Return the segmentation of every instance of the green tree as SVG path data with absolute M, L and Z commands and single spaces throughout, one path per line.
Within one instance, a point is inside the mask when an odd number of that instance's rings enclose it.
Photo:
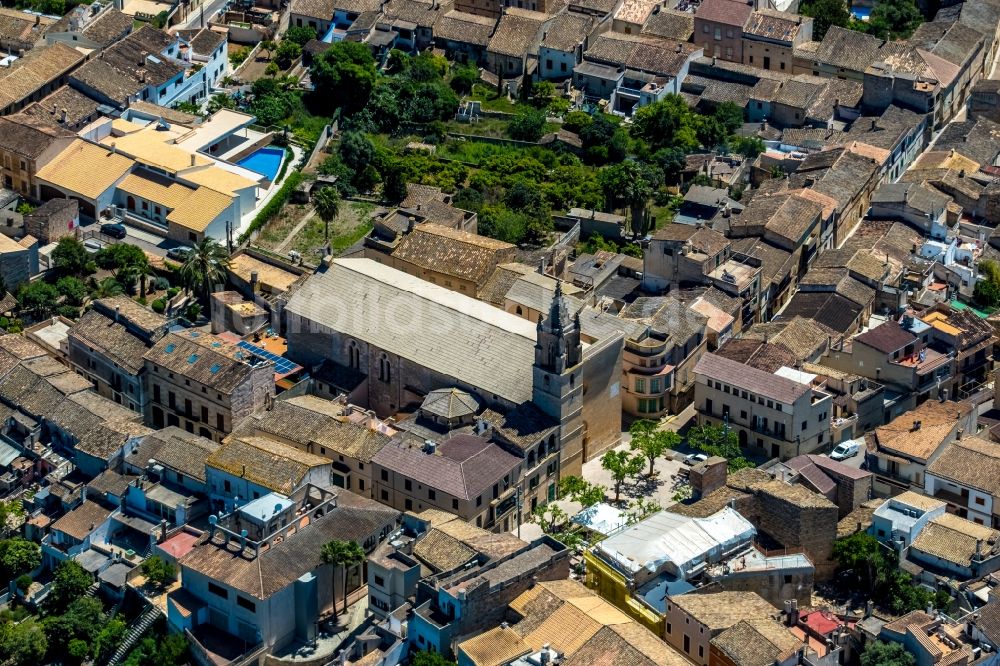
M 875 537 L 864 532 L 858 532 L 850 536 L 839 539 L 834 543 L 833 556 L 840 570 L 845 572 L 850 571 L 850 575 L 857 583 L 860 589 L 872 595 L 887 582 L 897 563 L 894 553 L 880 543 Z
M 310 41 L 317 38 L 317 33 L 314 28 L 307 26 L 290 26 L 287 30 L 284 36 L 284 41 L 288 41 L 298 45 L 303 46 Z
M 979 263 L 978 268 L 981 277 L 974 289 L 974 301 L 982 306 L 993 307 L 1000 305 L 1000 264 L 993 260 L 986 259 Z
M 578 502 L 585 508 L 604 501 L 606 498 L 606 488 L 598 484 L 592 483 L 578 476 L 566 476 L 559 480 L 560 495 L 568 498 L 572 501 Z
M 357 111 L 364 107 L 367 102 L 376 81 L 376 64 L 369 48 L 366 44 L 350 41 L 339 41 L 315 58 L 311 66 L 311 79 L 319 98 L 325 100 L 335 100 L 348 111 Z
M 32 571 L 41 564 L 41 552 L 38 544 L 21 538 L 13 538 L 0 541 L 0 577 L 3 581 L 7 582 L 21 575 Z
M 734 134 L 742 127 L 744 119 L 744 109 L 733 102 L 726 101 L 719 105 L 713 113 L 713 117 L 719 121 L 727 134 Z
M 364 133 L 355 131 L 347 131 L 342 135 L 338 151 L 338 155 L 342 163 L 348 168 L 352 185 L 360 191 L 366 191 L 371 189 L 377 181 L 378 175 L 374 167 L 377 157 L 377 151 L 372 141 Z
M 300 57 L 301 53 L 301 46 L 294 41 L 284 40 L 278 47 L 275 52 L 275 61 L 281 69 L 288 69 L 296 59 Z
M 758 137 L 753 136 L 751 137 L 737 137 L 733 143 L 733 149 L 738 153 L 749 158 L 755 158 L 766 150 L 764 142 Z
M 46 611 L 51 615 L 57 615 L 66 611 L 70 604 L 81 597 L 90 587 L 93 582 L 91 575 L 80 565 L 74 560 L 67 560 L 60 563 L 55 569 L 52 586 L 48 595 L 45 600 Z
M 365 552 L 357 542 L 342 540 L 332 540 L 323 545 L 320 553 L 322 562 L 340 569 L 342 573 L 342 589 L 344 596 L 344 612 L 347 612 L 347 600 L 348 596 L 347 587 L 347 576 L 349 568 L 365 562 Z M 334 612 L 336 616 L 336 602 L 334 593 Z
M 456 662 L 448 660 L 439 653 L 431 651 L 420 651 L 413 654 L 411 658 L 411 666 L 453 666 Z
M 628 161 L 606 167 L 600 171 L 598 179 L 605 194 L 607 207 L 617 207 L 623 204 L 628 206 L 631 214 L 631 231 L 637 236 L 642 235 L 648 227 L 648 221 L 646 213 L 649 200 L 653 193 L 662 183 L 662 173 L 657 169 L 649 165 Z
M 800 13 L 813 18 L 813 40 L 822 41 L 829 28 L 834 26 L 846 28 L 850 25 L 851 17 L 846 0 L 811 0 L 800 5 Z
M 234 109 L 237 103 L 228 95 L 224 93 L 218 93 L 209 98 L 208 111 L 211 115 L 222 109 Z
M 70 656 L 77 663 L 90 654 L 90 646 L 104 625 L 106 620 L 101 602 L 97 598 L 78 596 L 74 601 L 70 602 L 62 614 L 50 613 L 42 622 L 48 639 L 50 659 L 57 662 L 60 657 Z M 74 641 L 84 641 L 82 655 L 74 645 Z
M 905 649 L 902 644 L 893 642 L 871 641 L 860 656 L 860 666 L 914 666 L 916 662 L 915 657 Z
M 130 290 L 142 276 L 141 292 L 145 296 L 145 277 L 149 275 L 151 271 L 146 253 L 137 246 L 125 243 L 118 243 L 101 249 L 97 254 L 95 259 L 98 266 L 106 270 L 110 270 L 115 280 Z
M 626 451 L 610 450 L 601 457 L 601 465 L 613 478 L 615 495 L 614 502 L 620 502 L 621 486 L 627 478 L 638 475 L 643 468 L 644 460 L 642 456 L 633 455 Z
M 88 265 L 90 261 L 90 256 L 82 243 L 70 236 L 63 236 L 58 242 L 52 253 L 53 265 L 61 274 L 68 275 L 82 276 L 88 273 Z
M 20 623 L 8 622 L 0 625 L 0 658 L 14 666 L 34 666 L 45 663 L 45 655 L 48 650 L 48 640 L 42 627 L 34 618 L 29 618 Z
M 719 456 L 727 459 L 727 465 L 730 472 L 749 467 L 755 467 L 753 463 L 744 458 L 740 449 L 736 432 L 722 425 L 705 424 L 691 428 L 687 435 L 689 445 L 694 448 L 710 456 Z
M 392 203 L 398 203 L 405 199 L 408 193 L 405 169 L 401 160 L 391 160 L 384 164 L 381 172 L 382 188 L 383 197 L 388 201 Z
M 909 38 L 916 29 L 923 21 L 923 17 L 914 0 L 880 0 L 874 7 L 868 21 L 865 25 L 866 32 L 882 39 L 900 40 Z
M 81 280 L 73 276 L 63 276 L 56 283 L 56 289 L 70 304 L 81 307 L 88 294 L 88 289 L 86 284 Z
M 479 232 L 483 235 L 510 243 L 519 244 L 527 238 L 530 221 L 529 217 L 522 213 L 513 211 L 502 205 L 484 207 L 479 217 Z
M 639 108 L 633 116 L 632 134 L 648 143 L 651 149 L 674 148 L 687 153 L 698 148 L 699 143 L 696 131 L 697 117 L 682 96 L 668 93 L 662 100 Z
M 314 203 L 316 211 L 324 223 L 324 238 L 328 241 L 330 237 L 329 230 L 330 223 L 334 221 L 339 214 L 341 201 L 340 196 L 336 189 L 329 187 L 323 187 L 318 191 L 314 197 Z
M 189 646 L 183 634 L 170 634 L 154 638 L 150 637 L 144 638 L 128 657 L 123 666 L 170 666 L 189 663 L 190 659 Z
M 175 579 L 176 573 L 174 565 L 158 556 L 152 556 L 142 562 L 141 569 L 149 582 L 158 587 L 163 587 Z
M 551 81 L 537 81 L 532 84 L 530 92 L 530 101 L 532 105 L 540 109 L 546 109 L 556 96 L 556 87 Z
M 460 94 L 468 94 L 472 92 L 473 87 L 479 79 L 479 72 L 475 64 L 456 66 L 450 82 L 451 88 Z
M 263 40 L 260 44 L 260 50 L 266 54 L 264 59 L 269 59 L 277 47 L 276 41 L 268 39 L 270 40 Z
M 675 448 L 681 442 L 681 438 L 676 432 L 667 430 L 659 430 L 657 422 L 645 419 L 641 419 L 632 423 L 630 427 L 631 441 L 631 450 L 643 456 L 649 462 L 648 474 L 650 478 L 654 473 L 655 460 Z
M 111 277 L 107 277 L 98 283 L 92 281 L 91 290 L 91 297 L 95 299 L 107 298 L 123 294 L 125 290 L 118 281 Z
M 181 268 L 179 274 L 184 285 L 193 292 L 198 294 L 206 303 L 213 288 L 226 282 L 230 263 L 229 252 L 213 238 L 205 237 L 200 241 L 189 251 Z
M 37 318 L 44 318 L 56 308 L 59 293 L 54 286 L 43 281 L 39 280 L 22 284 L 17 295 L 18 304 L 21 309 L 31 313 Z
M 523 108 L 509 121 L 507 131 L 512 139 L 531 142 L 537 142 L 543 135 L 545 120 L 545 113 L 537 109 Z

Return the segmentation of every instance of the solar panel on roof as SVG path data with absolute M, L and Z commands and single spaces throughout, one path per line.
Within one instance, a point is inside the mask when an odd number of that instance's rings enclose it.
M 275 354 L 263 348 L 241 340 L 237 345 L 258 357 L 264 359 L 271 361 L 275 364 L 275 372 L 278 374 L 288 374 L 301 368 L 285 357 Z

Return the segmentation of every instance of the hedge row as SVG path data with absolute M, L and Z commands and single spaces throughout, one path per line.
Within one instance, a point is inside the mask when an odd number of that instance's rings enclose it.
M 296 171 L 289 175 L 281 187 L 255 217 L 247 229 L 239 238 L 239 243 L 242 244 L 248 240 L 252 234 L 259 230 L 269 221 L 276 216 L 293 191 L 297 188 L 304 178 L 302 172 Z

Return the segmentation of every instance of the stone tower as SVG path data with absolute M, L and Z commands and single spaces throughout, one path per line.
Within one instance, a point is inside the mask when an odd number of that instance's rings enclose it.
M 585 430 L 582 418 L 583 390 L 582 347 L 579 314 L 571 317 L 559 281 L 547 315 L 540 317 L 538 322 L 533 371 L 533 402 L 544 412 L 560 423 L 560 476 L 581 475 Z

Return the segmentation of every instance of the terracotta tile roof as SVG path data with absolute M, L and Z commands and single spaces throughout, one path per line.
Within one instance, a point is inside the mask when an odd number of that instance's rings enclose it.
M 660 8 L 659 11 L 654 10 L 643 25 L 642 34 L 673 40 L 689 41 L 694 30 L 694 16 L 689 12 L 678 11 L 670 9 Z
M 469 662 L 475 666 L 505 666 L 515 659 L 529 653 L 531 649 L 512 628 L 501 626 L 489 630 L 475 637 L 460 643 L 458 647 L 459 651 L 467 657 Z
M 437 529 L 432 529 L 415 544 L 413 552 L 416 557 L 438 572 L 447 572 L 463 565 L 471 560 L 476 554 L 476 550 L 458 540 Z
M 519 278 L 534 271 L 532 267 L 515 262 L 499 265 L 493 272 L 484 284 L 480 287 L 478 295 L 479 299 L 500 307 L 504 307 L 506 294 Z
M 466 500 L 476 498 L 520 465 L 520 460 L 489 441 L 470 435 L 458 434 L 439 444 L 435 454 L 426 453 L 421 449 L 393 442 L 387 445 L 372 458 L 373 463 L 459 499 Z
M 862 311 L 862 306 L 845 297 L 833 292 L 805 292 L 799 291 L 792 298 L 778 317 L 777 321 L 786 321 L 799 317 L 808 320 L 812 320 L 837 334 L 844 334 L 856 327 Z
M 265 600 L 292 584 L 306 573 L 315 571 L 324 566 L 319 558 L 323 544 L 335 539 L 353 541 L 363 544 L 368 538 L 387 532 L 395 524 L 400 513 L 376 502 L 345 491 L 338 492 L 337 506 L 328 511 L 321 520 L 314 521 L 254 557 L 253 552 L 241 553 L 237 547 L 232 549 L 208 542 L 206 536 L 186 555 L 178 561 L 182 569 L 191 569 L 261 600 Z
M 740 388 L 790 405 L 803 395 L 809 392 L 809 387 L 789 379 L 765 372 L 712 353 L 706 353 L 699 360 L 694 369 L 695 373 L 709 379 L 721 381 Z
M 38 120 L 30 115 L 20 114 L 0 118 L 0 149 L 30 159 L 35 159 L 57 142 L 74 136 L 71 132 Z
M 979 547 L 983 556 L 994 554 L 1000 549 L 1000 531 L 975 523 L 952 514 L 946 513 L 938 517 L 932 519 L 925 525 L 911 545 L 911 549 L 930 555 L 963 567 L 970 567 Z
M 545 33 L 541 43 L 542 47 L 565 52 L 571 52 L 586 41 L 594 22 L 593 17 L 566 12 L 557 16 L 551 23 Z
M 542 411 L 532 402 L 526 402 L 503 414 L 487 408 L 480 416 L 491 425 L 494 431 L 495 435 L 508 442 L 523 449 L 533 446 L 552 433 L 558 428 L 558 423 Z
M 524 57 L 530 52 L 537 50 L 538 36 L 547 17 L 543 13 L 535 16 L 517 14 L 508 12 L 501 16 L 495 31 L 489 41 L 488 51 L 496 54 L 518 57 Z
M 753 11 L 753 5 L 735 0 L 705 0 L 699 5 L 695 14 L 696 20 L 702 20 L 737 27 L 742 30 L 750 18 Z
M 501 241 L 432 223 L 424 223 L 414 227 L 413 231 L 405 236 L 392 254 L 394 258 L 428 270 L 438 271 L 471 281 L 482 286 L 499 264 L 513 261 L 516 254 L 516 246 Z
M 739 621 L 754 618 L 762 619 L 770 617 L 777 609 L 754 592 L 720 592 L 709 594 L 690 594 L 671 597 L 673 604 L 697 622 L 706 626 L 711 631 L 728 629 Z
M 65 127 L 75 131 L 97 114 L 98 103 L 67 85 L 61 87 L 40 101 L 32 103 L 23 109 L 22 114 L 43 123 L 57 127 Z M 65 109 L 66 115 L 64 122 L 62 113 Z
M 93 501 L 84 501 L 81 505 L 66 514 L 52 524 L 51 529 L 65 534 L 79 541 L 84 540 L 94 529 L 102 524 L 110 515 L 112 511 Z
M 307 453 L 289 445 L 262 437 L 244 436 L 230 436 L 221 447 L 210 454 L 206 460 L 206 466 L 221 470 L 237 477 L 245 478 L 254 483 L 274 491 L 287 495 L 294 491 L 311 470 L 318 467 L 330 467 L 330 460 L 325 458 Z
M 714 353 L 726 358 L 772 374 L 782 367 L 794 367 L 798 359 L 794 353 L 782 344 L 770 342 L 750 337 L 743 337 L 730 339 Z
M 1000 496 L 1000 444 L 975 437 L 966 437 L 961 440 L 953 442 L 927 467 L 927 473 L 963 486 L 980 490 L 995 496 Z
M 145 436 L 139 445 L 128 457 L 128 462 L 138 467 L 145 467 L 149 460 L 153 460 L 188 477 L 202 482 L 206 481 L 205 470 L 206 463 L 211 454 L 217 451 L 222 445 L 213 441 L 185 431 L 177 427 L 168 427 Z
M 212 388 L 223 394 L 228 394 L 248 379 L 255 368 L 262 364 L 271 364 L 271 361 L 258 361 L 256 365 L 251 365 L 249 358 L 244 358 L 244 353 L 234 346 L 220 341 L 215 336 L 203 335 L 196 338 L 189 331 L 187 334 L 169 333 L 157 342 L 144 356 L 147 363 L 154 364 Z
M 453 10 L 442 15 L 434 25 L 434 35 L 436 39 L 464 44 L 468 44 L 485 47 L 489 42 L 496 23 L 495 19 Z
M 918 338 L 894 321 L 888 321 L 855 337 L 854 341 L 873 348 L 883 353 L 890 354 L 916 342 Z
M 866 436 L 878 450 L 901 454 L 917 460 L 925 461 L 947 441 L 951 438 L 958 421 L 969 414 L 972 408 L 968 403 L 948 401 L 942 402 L 929 400 L 916 408 L 899 416 L 890 423 L 876 428 Z M 920 421 L 920 428 L 915 430 L 914 423 Z
M 585 53 L 585 60 L 620 67 L 624 67 L 652 74 L 676 76 L 684 65 L 699 48 L 692 44 L 649 37 L 639 37 L 617 33 L 604 33 L 591 40 L 589 47 Z
M 147 348 L 144 341 L 131 334 L 124 325 L 113 320 L 94 310 L 90 310 L 70 327 L 68 334 L 71 339 L 76 339 L 91 350 L 96 350 L 110 361 L 132 374 L 137 374 L 143 367 L 143 358 Z
M 66 74 L 84 60 L 85 55 L 63 42 L 33 49 L 0 74 L 0 107 L 5 107 L 25 100 L 38 92 L 46 85 Z
M 75 140 L 70 146 L 36 173 L 38 178 L 92 199 L 96 199 L 127 174 L 134 164 L 133 160 L 123 155 L 113 153 L 109 149 L 81 140 Z
M 781 42 L 791 45 L 800 30 L 803 18 L 795 14 L 763 9 L 752 12 L 744 28 L 744 34 Z
M 802 641 L 776 620 L 754 618 L 740 621 L 711 640 L 711 644 L 725 654 L 734 666 L 772 666 L 776 663 L 783 663 L 802 647 Z
M 133 29 L 134 17 L 127 15 L 116 8 L 112 7 L 107 9 L 85 26 L 82 31 L 83 35 L 88 39 L 104 46 L 109 45 L 126 35 Z

